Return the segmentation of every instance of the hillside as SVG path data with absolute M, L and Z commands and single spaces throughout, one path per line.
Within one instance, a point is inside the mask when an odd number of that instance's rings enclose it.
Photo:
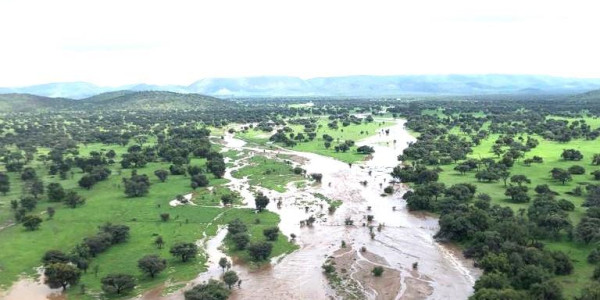
M 198 94 L 185 94 L 162 91 L 151 91 L 133 92 L 122 91 L 116 92 L 105 93 L 78 101 L 74 100 L 78 107 L 85 108 L 124 109 L 148 110 L 175 109 L 194 109 L 198 110 L 217 109 L 226 109 L 236 104 L 232 102 Z
M 65 108 L 69 106 L 71 100 L 62 98 L 53 98 L 27 94 L 21 94 L 13 93 L 11 94 L 0 94 L 0 112 L 22 112 L 36 110 L 49 110 Z
M 571 99 L 576 100 L 589 100 L 591 101 L 600 100 L 600 89 L 596 89 L 598 90 L 594 90 L 579 94 L 572 96 Z
M 199 94 L 181 94 L 172 92 L 156 91 L 132 92 L 134 91 L 116 91 L 101 94 L 80 100 L 61 98 L 55 98 L 45 97 L 27 94 L 0 94 L 0 112 L 21 112 L 41 110 L 86 110 L 90 109 L 97 110 L 159 110 L 163 109 L 167 110 L 172 109 L 215 110 L 227 109 L 236 106 L 233 102 Z

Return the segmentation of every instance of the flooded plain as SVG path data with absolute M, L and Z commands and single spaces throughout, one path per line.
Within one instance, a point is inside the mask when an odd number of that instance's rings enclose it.
M 230 161 L 233 165 L 225 174 L 231 189 L 240 193 L 247 207 L 254 207 L 253 195 L 255 191 L 262 191 L 272 200 L 267 209 L 280 214 L 280 230 L 289 238 L 293 233 L 299 249 L 285 256 L 272 259 L 271 264 L 257 269 L 238 263 L 235 258 L 229 258 L 242 281 L 241 287 L 234 288 L 231 299 L 449 299 L 466 299 L 472 292 L 472 286 L 481 272 L 455 248 L 437 243 L 433 238 L 438 229 L 437 218 L 408 212 L 402 197 L 407 188 L 400 183 L 392 183 L 391 170 L 398 164 L 397 157 L 415 139 L 404 129 L 404 120 L 395 120 L 396 124 L 388 128 L 389 134 L 382 130 L 375 135 L 357 142 L 357 145 L 370 145 L 375 151 L 368 160 L 350 165 L 329 157 L 273 147 L 265 148 L 249 145 L 230 134 L 223 136 L 224 151 L 232 150 L 243 151 L 244 155 Z M 306 170 L 307 174 L 322 173 L 322 183 L 309 184 L 299 188 L 294 183 L 288 184 L 286 192 L 282 193 L 259 187 L 251 187 L 246 179 L 233 178 L 231 172 L 245 166 L 245 160 L 256 154 L 274 157 L 283 154 Z M 217 278 L 223 273 L 217 261 L 226 255 L 219 249 L 227 231 L 222 227 L 214 238 L 198 241 L 209 255 L 208 270 L 175 292 L 165 295 L 163 285 L 136 298 L 147 300 L 183 300 L 183 291 L 211 278 Z M 21 288 L 26 281 L 21 281 L 13 286 L 4 299 L 53 299 L 54 291 L 41 290 L 39 282 L 35 288 Z M 345 274 L 341 284 L 331 284 L 324 275 L 322 265 L 333 261 Z M 341 200 L 342 204 L 332 215 L 328 211 L 328 200 Z M 370 272 L 375 265 L 385 268 L 384 276 L 374 279 Z M 390 184 L 395 188 L 393 194 L 385 195 L 382 190 Z M 304 225 L 306 220 L 312 216 L 317 220 L 312 226 Z M 36 294 L 21 294 L 28 290 L 41 291 Z

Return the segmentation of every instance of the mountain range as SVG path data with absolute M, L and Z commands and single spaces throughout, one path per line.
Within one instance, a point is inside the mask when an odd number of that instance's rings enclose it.
M 359 76 L 325 77 L 306 79 L 287 76 L 272 76 L 225 78 L 208 78 L 197 81 L 189 85 L 166 85 L 136 84 L 112 87 L 100 86 L 85 82 L 70 82 L 52 83 L 20 87 L 0 87 L 0 94 L 13 93 L 24 93 L 47 97 L 81 99 L 108 92 L 127 90 L 132 91 L 166 91 L 180 93 L 196 93 L 224 98 L 233 97 L 314 96 L 389 96 L 412 95 L 463 95 L 486 94 L 568 94 L 579 93 L 600 88 L 600 79 L 572 78 L 535 75 L 511 75 L 491 74 L 489 75 L 435 75 Z

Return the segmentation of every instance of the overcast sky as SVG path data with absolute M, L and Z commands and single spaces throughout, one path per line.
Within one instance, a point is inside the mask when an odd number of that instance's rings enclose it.
M 144 82 L 154 84 L 189 84 L 201 78 L 267 75 L 288 75 L 306 78 L 324 76 L 366 74 L 380 75 L 399 74 L 485 74 L 489 73 L 534 74 L 600 78 L 599 6 L 592 1 L 483 0 L 339 1 L 319 0 L 283 1 L 242 0 L 186 1 L 132 1 L 0 0 L 0 86 L 14 86 L 63 81 L 86 81 L 102 85 L 117 85 Z

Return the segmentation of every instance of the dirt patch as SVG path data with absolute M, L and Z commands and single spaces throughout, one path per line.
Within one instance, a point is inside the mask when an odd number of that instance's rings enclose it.
M 411 273 L 412 277 L 408 277 L 405 279 L 406 289 L 401 298 L 401 299 L 414 300 L 421 299 L 425 299 L 429 297 L 433 292 L 433 288 L 431 285 L 432 279 L 413 270 Z
M 379 300 L 395 299 L 400 292 L 402 279 L 400 271 L 391 268 L 385 259 L 373 253 L 366 251 L 359 251 L 352 248 L 340 248 L 329 258 L 326 264 L 333 266 L 336 269 L 327 275 L 329 282 L 338 295 L 345 299 L 360 299 L 373 298 Z M 378 277 L 374 276 L 372 270 L 376 267 L 382 267 L 384 270 L 382 275 Z

